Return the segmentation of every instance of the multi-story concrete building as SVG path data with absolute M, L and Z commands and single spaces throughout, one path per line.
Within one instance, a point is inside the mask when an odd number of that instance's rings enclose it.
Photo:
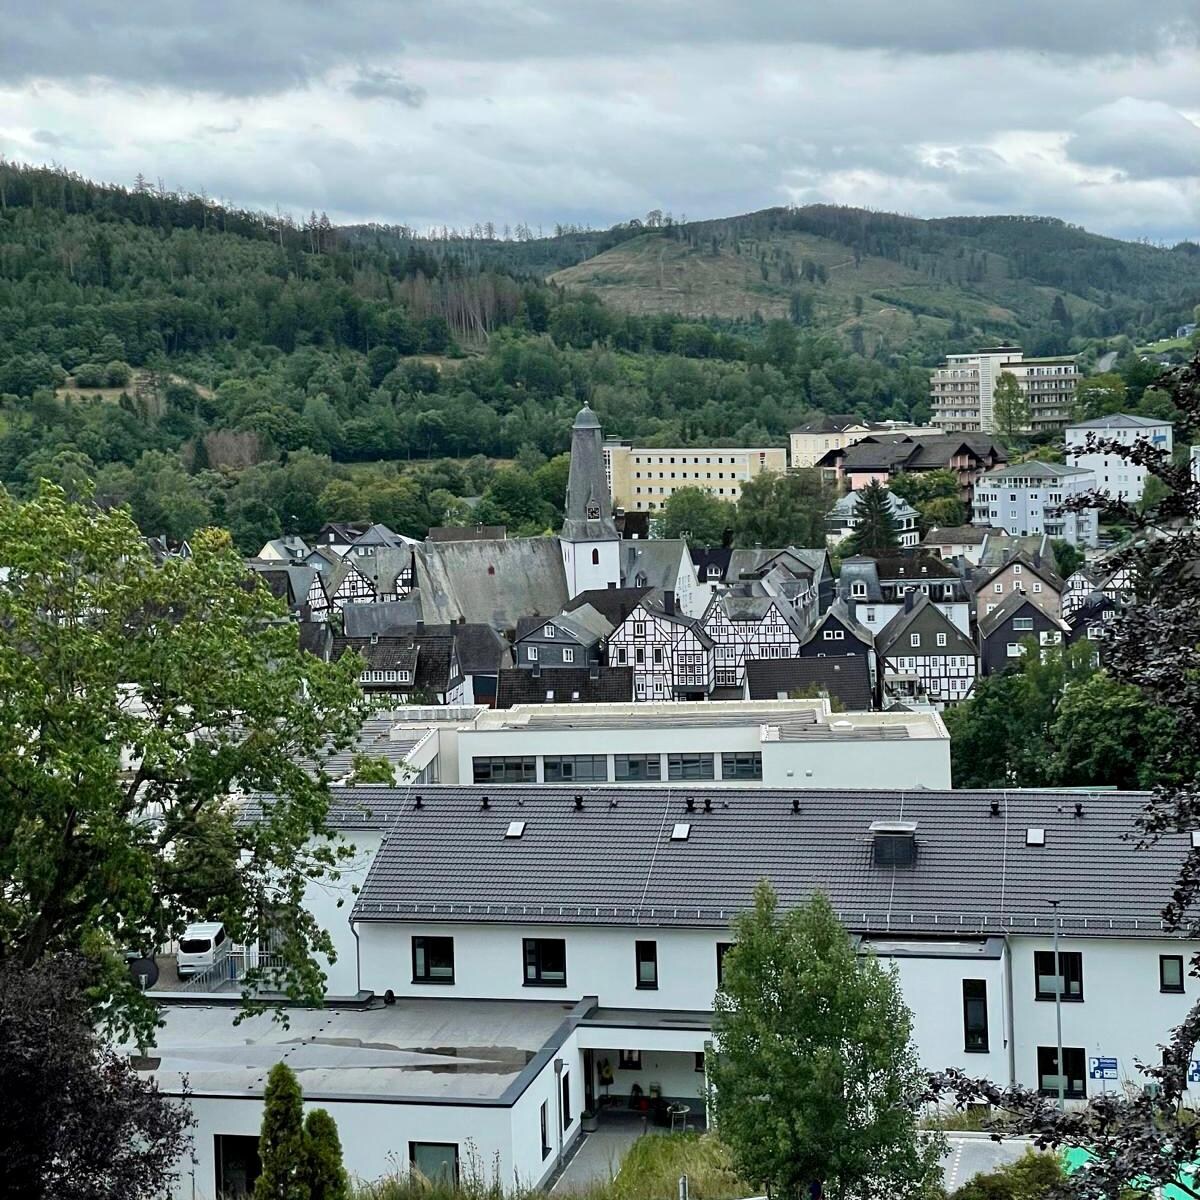
M 676 490 L 693 487 L 723 500 L 735 501 L 740 497 L 742 484 L 764 472 L 783 473 L 787 470 L 787 451 L 782 448 L 683 448 L 665 449 L 638 447 L 629 442 L 609 441 L 603 445 L 605 471 L 614 505 L 629 510 L 660 511 Z
M 1124 414 L 1115 414 L 1086 421 L 1072 423 L 1064 430 L 1068 461 L 1094 474 L 1097 490 L 1114 499 L 1123 499 L 1134 504 L 1143 497 L 1147 468 L 1109 451 L 1088 448 L 1089 437 L 1098 442 L 1115 442 L 1131 446 L 1139 441 L 1147 441 L 1169 459 L 1173 448 L 1173 425 L 1171 421 Z
M 1065 512 L 1063 504 L 1096 489 L 1096 477 L 1091 470 L 1033 461 L 1013 465 L 981 476 L 976 483 L 972 520 L 975 525 L 1000 526 L 1016 537 L 1043 534 L 1055 539 L 1061 538 L 1077 546 L 1094 547 L 1097 543 L 1098 522 L 1095 508 Z
M 332 806 L 327 823 L 353 845 L 357 857 L 337 882 L 314 887 L 310 909 L 339 952 L 327 1008 L 289 1008 L 290 1027 L 262 1018 L 238 1025 L 230 994 L 163 994 L 155 1049 L 141 1066 L 167 1096 L 186 1095 L 195 1120 L 194 1145 L 180 1165 L 173 1195 L 209 1200 L 253 1183 L 266 1074 L 283 1060 L 301 1075 L 306 1105 L 326 1107 L 338 1123 L 347 1169 L 368 1181 L 411 1165 L 449 1183 L 474 1168 L 538 1186 L 550 1178 L 589 1122 L 603 1123 L 637 1108 L 656 1121 L 674 1111 L 698 1125 L 705 1119 L 707 1056 L 718 1031 L 712 1013 L 736 914 L 748 910 L 758 880 L 770 879 L 786 909 L 823 890 L 848 930 L 897 971 L 920 1064 L 1057 1094 L 1060 1043 L 1067 1104 L 1148 1082 L 1142 1072 L 1195 1001 L 1196 983 L 1186 972 L 1190 941 L 1163 929 L 1160 910 L 1192 845 L 1189 833 L 1168 833 L 1147 850 L 1128 837 L 1147 800 L 1146 793 L 896 790 L 797 791 L 698 784 L 675 787 L 487 787 L 355 788 Z
M 1071 418 L 1079 372 L 1074 357 L 1025 358 L 1018 347 L 1001 346 L 983 349 L 974 353 L 948 355 L 944 365 L 935 370 L 930 378 L 934 421 L 948 432 L 1001 432 L 994 413 L 994 392 L 1002 373 L 1014 375 L 1029 406 L 1028 429 L 1034 432 L 1065 428 Z
M 878 422 L 863 420 L 852 415 L 822 415 L 790 431 L 790 463 L 793 468 L 810 468 L 832 450 L 844 449 L 871 435 L 922 433 L 926 435 L 942 433 L 941 429 L 897 421 Z

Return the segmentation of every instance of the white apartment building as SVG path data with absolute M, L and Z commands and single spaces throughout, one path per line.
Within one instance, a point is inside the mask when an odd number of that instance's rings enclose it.
M 1072 512 L 1061 507 L 1072 498 L 1087 494 L 1096 488 L 1096 477 L 1091 470 L 1038 462 L 1025 462 L 983 474 L 976 482 L 973 505 L 973 523 L 982 526 L 1000 526 L 1014 536 L 1045 534 L 1052 538 L 1062 538 L 1076 546 L 1093 547 L 1097 545 L 1098 529 L 1097 513 L 1094 507 Z
M 1134 503 L 1142 499 L 1147 473 L 1146 467 L 1101 449 L 1087 450 L 1089 437 L 1098 442 L 1115 442 L 1131 446 L 1139 441 L 1147 441 L 1169 459 L 1173 449 L 1173 425 L 1170 421 L 1125 414 L 1116 414 L 1069 424 L 1064 432 L 1068 461 L 1094 474 L 1097 490 L 1114 499 L 1122 499 Z
M 932 373 L 930 383 L 934 422 L 948 432 L 1001 432 L 994 413 L 994 391 L 1002 373 L 1009 373 L 1015 377 L 1028 404 L 1030 413 L 1029 429 L 1035 432 L 1048 429 L 1061 429 L 1069 423 L 1079 373 L 1074 357 L 1025 358 L 1019 348 L 1002 346 L 983 349 L 974 353 L 948 355 L 945 363 Z
M 607 441 L 603 446 L 605 472 L 614 506 L 633 511 L 660 511 L 675 491 L 684 488 L 696 488 L 725 501 L 737 502 L 743 483 L 765 472 L 784 474 L 787 469 L 787 451 L 782 448 L 681 448 L 665 449 L 638 447 L 629 442 Z
M 828 700 L 723 701 L 684 705 L 669 703 L 533 705 L 482 711 L 473 723 L 457 730 L 457 779 L 478 785 L 539 784 L 733 784 L 804 789 L 849 786 L 867 787 L 885 778 L 907 787 L 950 787 L 950 749 L 947 731 L 937 713 L 831 713 Z
M 194 1160 L 183 1162 L 175 1196 L 209 1200 L 246 1182 L 268 1069 L 285 1058 L 299 1072 L 307 1105 L 326 1107 L 338 1122 L 347 1168 L 367 1180 L 415 1165 L 430 1176 L 497 1167 L 500 1183 L 542 1184 L 587 1124 L 636 1108 L 664 1124 L 672 1106 L 695 1125 L 705 1120 L 707 1063 L 716 1032 L 712 1012 L 734 916 L 748 907 L 757 881 L 771 879 L 785 908 L 822 889 L 862 948 L 894 962 L 913 1021 L 917 1054 L 925 1069 L 955 1068 L 996 1081 L 1058 1092 L 1055 993 L 1060 993 L 1067 1102 L 1143 1082 L 1137 1063 L 1157 1061 L 1157 1047 L 1194 1004 L 1197 983 L 1185 971 L 1194 943 L 1165 933 L 1158 912 L 1192 843 L 1188 834 L 1169 834 L 1145 852 L 1125 837 L 1147 800 L 1143 793 L 887 791 L 688 787 L 594 788 L 575 793 L 527 784 L 511 788 L 356 789 L 360 811 L 371 813 L 377 842 L 358 894 L 329 927 L 356 990 L 321 1010 L 292 1010 L 287 1030 L 264 1016 L 237 1026 L 228 993 L 200 1006 L 163 1002 L 163 1026 L 146 1069 L 166 1094 L 181 1094 L 186 1075 L 196 1121 Z

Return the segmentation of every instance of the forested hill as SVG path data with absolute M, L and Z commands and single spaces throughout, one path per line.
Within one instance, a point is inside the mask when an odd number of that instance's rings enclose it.
M 77 493 L 91 486 L 102 504 L 129 503 L 145 532 L 181 537 L 210 522 L 228 525 L 247 551 L 283 530 L 311 533 L 326 519 L 378 519 L 403 532 L 423 534 L 429 524 L 467 517 L 463 499 L 482 496 L 474 515 L 521 532 L 541 531 L 556 522 L 564 488 L 561 460 L 573 414 L 588 399 L 612 435 L 668 444 L 783 444 L 788 429 L 815 409 L 899 417 L 927 412 L 927 375 L 919 355 L 903 347 L 868 359 L 787 320 L 725 327 L 663 315 L 636 316 L 539 282 L 523 263 L 480 255 L 461 243 L 346 236 L 316 215 L 301 223 L 220 208 L 200 197 L 96 185 L 69 174 L 0 164 L 0 482 L 24 495 L 46 477 Z M 497 471 L 495 459 L 517 461 Z
M 914 338 L 929 346 L 970 339 L 1017 339 L 1032 353 L 1061 352 L 1072 336 L 1092 338 L 1124 334 L 1144 341 L 1173 332 L 1200 300 L 1200 246 L 1187 241 L 1169 249 L 1105 238 L 1051 218 L 979 217 L 927 220 L 830 205 L 777 209 L 721 220 L 623 231 L 626 236 L 550 276 L 564 286 L 587 289 L 631 312 L 673 311 L 692 316 L 713 315 L 728 319 L 787 315 L 799 324 L 837 332 L 857 349 L 869 352 Z M 584 247 L 577 235 L 568 234 L 565 244 Z M 536 260 L 548 256 L 535 244 Z

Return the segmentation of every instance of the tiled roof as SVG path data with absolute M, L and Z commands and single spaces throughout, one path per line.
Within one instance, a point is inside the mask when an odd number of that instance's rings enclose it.
M 895 648 L 899 654 L 906 652 L 907 647 L 902 641 L 903 636 L 918 617 L 928 613 L 947 635 L 947 645 L 938 649 L 946 654 L 974 654 L 976 649 L 973 643 L 930 599 L 927 595 L 921 594 L 915 600 L 911 608 L 902 608 L 876 636 L 876 646 L 880 656 L 888 656 Z M 921 652 L 928 655 L 930 650 L 926 649 Z
M 1127 414 L 1114 414 L 1087 420 L 1068 423 L 1067 429 L 1140 428 L 1171 425 L 1172 421 Z
M 476 525 L 472 526 L 443 526 L 430 528 L 427 535 L 428 539 L 435 542 L 453 542 L 475 540 L 503 540 L 506 536 L 506 527 L 502 525 Z
M 873 707 L 867 658 L 861 653 L 836 657 L 766 659 L 752 658 L 746 659 L 746 672 L 751 700 L 769 700 L 786 698 L 796 692 L 806 692 L 815 687 L 839 702 L 845 710 L 866 711 Z
M 987 535 L 995 532 L 991 527 L 971 525 L 964 525 L 953 527 L 932 527 L 923 538 L 923 544 L 981 544 Z
M 982 638 L 988 638 L 1011 617 L 1028 605 L 1043 622 L 1057 627 L 1061 632 L 1069 632 L 1070 627 L 1040 607 L 1023 591 L 1015 591 L 1009 593 L 995 609 L 979 618 L 979 632 Z
M 629 703 L 633 696 L 633 667 L 600 666 L 596 668 L 556 668 L 542 670 L 535 675 L 533 671 L 522 669 L 506 669 L 499 673 L 497 689 L 496 708 L 502 709 L 524 704 L 617 703 Z
M 649 586 L 602 589 L 589 589 L 579 593 L 565 604 L 563 611 L 572 612 L 586 605 L 592 607 L 615 627 L 621 624 L 633 609 L 651 590 Z
M 353 911 L 358 921 L 449 921 L 726 927 L 732 915 L 750 906 L 755 885 L 764 877 L 773 883 L 784 907 L 802 903 L 820 888 L 852 930 L 950 936 L 1051 931 L 1049 896 L 1062 896 L 1062 928 L 1072 936 L 1161 936 L 1159 914 L 1191 845 L 1186 834 L 1171 834 L 1145 852 L 1129 837 L 1147 794 L 996 791 L 827 791 L 692 786 L 559 788 L 530 785 L 423 789 L 423 807 L 389 799 L 400 810 L 391 836 L 375 859 Z M 911 868 L 878 867 L 873 862 L 870 825 L 889 818 L 915 822 L 916 860 Z M 1044 845 L 1026 845 L 1028 828 L 1044 829 Z M 504 837 L 512 820 L 525 822 L 522 837 Z M 675 823 L 687 825 L 687 837 L 672 839 Z
M 336 637 L 333 642 L 331 657 L 335 661 L 348 650 L 355 650 L 364 658 L 367 670 L 385 670 L 408 671 L 412 674 L 411 688 L 415 690 L 430 689 L 440 692 L 448 691 L 454 681 L 451 676 L 453 661 L 453 637 L 425 634 L 420 636 L 364 638 Z M 398 690 L 408 690 L 408 685 L 400 685 Z

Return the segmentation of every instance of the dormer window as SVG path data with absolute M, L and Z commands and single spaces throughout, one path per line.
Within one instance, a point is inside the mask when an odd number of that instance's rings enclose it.
M 412 675 L 411 671 L 405 670 L 399 670 L 399 681 L 402 683 L 412 683 Z
M 865 583 L 861 582 L 853 582 L 851 588 L 851 596 L 857 598 L 865 598 L 867 594 L 867 589 Z

